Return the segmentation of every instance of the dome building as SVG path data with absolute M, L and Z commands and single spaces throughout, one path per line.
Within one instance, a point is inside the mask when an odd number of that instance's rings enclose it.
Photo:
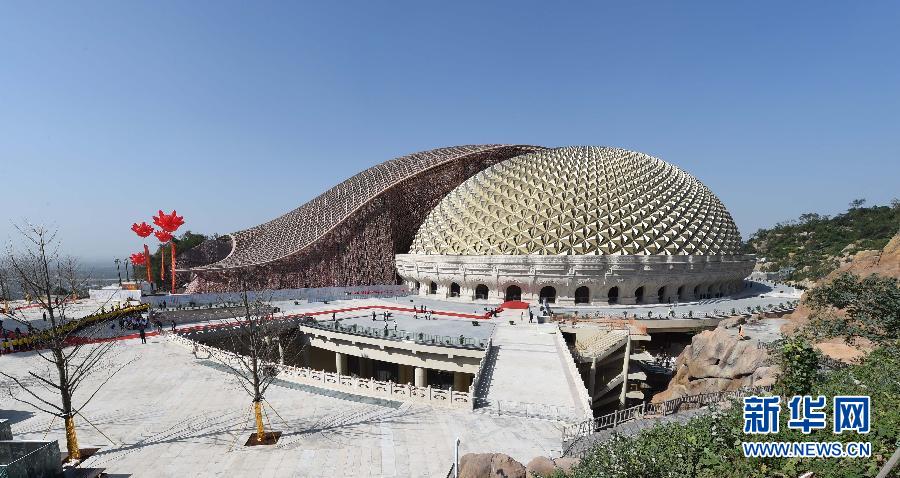
M 567 304 L 648 303 L 691 300 L 733 293 L 754 267 L 753 257 L 739 254 L 740 237 L 729 212 L 705 185 L 679 168 L 645 154 L 609 147 L 570 147 L 551 149 L 538 146 L 497 144 L 448 147 L 415 153 L 380 163 L 345 180 L 297 208 L 273 220 L 211 240 L 181 255 L 178 279 L 187 292 L 239 291 L 242 283 L 253 290 L 314 288 L 408 283 L 423 295 L 454 300 L 542 299 Z
M 397 273 L 421 294 L 461 300 L 537 300 L 568 304 L 626 304 L 686 301 L 729 294 L 743 288 L 742 281 L 753 270 L 754 257 L 740 254 L 740 236 L 733 220 L 721 201 L 700 181 L 675 166 L 646 154 L 609 147 L 569 147 L 537 150 L 501 161 L 471 176 L 443 198 L 426 216 L 412 241 L 408 254 L 396 254 Z

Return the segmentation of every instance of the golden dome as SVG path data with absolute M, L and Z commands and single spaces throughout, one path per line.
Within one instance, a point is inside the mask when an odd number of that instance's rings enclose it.
M 488 255 L 731 255 L 739 253 L 740 236 L 731 216 L 718 198 L 701 182 L 677 167 L 646 154 L 610 147 L 565 147 L 526 154 L 503 161 L 474 175 L 446 196 L 428 215 L 416 234 L 410 250 L 411 254 Z

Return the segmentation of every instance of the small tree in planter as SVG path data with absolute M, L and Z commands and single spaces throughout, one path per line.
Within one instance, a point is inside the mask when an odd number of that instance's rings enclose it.
M 238 331 L 228 337 L 234 354 L 221 353 L 212 355 L 214 359 L 231 370 L 237 378 L 237 382 L 252 400 L 256 432 L 245 442 L 247 446 L 276 444 L 281 434 L 277 431 L 266 431 L 263 415 L 266 391 L 278 376 L 280 370 L 275 364 L 284 362 L 284 350 L 282 344 L 282 338 L 287 331 L 289 340 L 297 333 L 296 327 L 285 327 L 283 323 L 276 322 L 271 315 L 272 307 L 258 300 L 251 303 L 248 298 L 245 284 L 242 278 L 241 283 L 241 305 L 237 309 L 236 322 Z M 304 344 L 297 353 L 303 352 Z

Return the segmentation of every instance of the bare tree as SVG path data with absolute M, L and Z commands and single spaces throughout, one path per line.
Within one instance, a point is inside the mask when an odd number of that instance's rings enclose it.
M 10 274 L 10 270 L 8 262 L 5 257 L 0 257 L 0 302 L 2 302 L 2 310 L 5 314 L 9 307 L 8 301 L 12 298 Z
M 39 363 L 27 371 L 27 377 L 17 377 L 4 372 L 0 373 L 16 385 L 7 389 L 10 398 L 64 420 L 67 451 L 71 460 L 79 460 L 81 456 L 78 444 L 74 419 L 99 391 L 125 364 L 113 369 L 107 368 L 104 358 L 114 345 L 114 341 L 93 343 L 89 340 L 74 340 L 80 317 L 70 317 L 69 300 L 74 292 L 85 288 L 86 282 L 79 277 L 77 261 L 73 258 L 60 256 L 57 248 L 56 233 L 41 226 L 28 224 L 17 228 L 21 234 L 23 245 L 18 251 L 10 245 L 7 250 L 8 279 L 15 281 L 22 291 L 42 311 L 42 319 L 28 318 L 24 310 L 8 308 L 3 311 L 2 316 L 23 326 L 31 338 L 36 355 L 47 363 L 42 367 Z M 80 405 L 76 405 L 75 398 L 87 378 L 101 369 L 109 372 Z M 14 387 L 22 393 L 13 393 Z
M 212 357 L 232 371 L 241 387 L 252 399 L 256 429 L 256 442 L 261 443 L 278 438 L 274 434 L 266 432 L 263 417 L 263 409 L 266 391 L 275 380 L 280 370 L 275 364 L 285 362 L 286 347 L 294 347 L 297 330 L 294 322 L 289 323 L 273 318 L 274 307 L 261 300 L 250 301 L 248 295 L 245 282 L 241 279 L 241 304 L 233 318 L 237 326 L 236 331 L 230 333 L 224 340 L 230 344 L 225 346 L 231 353 L 212 354 Z M 302 352 L 302 346 L 288 353 L 293 357 Z

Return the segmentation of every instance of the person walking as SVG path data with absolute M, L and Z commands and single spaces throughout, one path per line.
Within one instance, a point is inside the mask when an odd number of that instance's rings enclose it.
M 176 332 L 176 322 L 173 320 L 171 323 L 171 332 L 174 333 Z
M 146 338 L 145 329 L 143 326 L 139 329 L 139 333 L 142 345 L 147 343 Z

